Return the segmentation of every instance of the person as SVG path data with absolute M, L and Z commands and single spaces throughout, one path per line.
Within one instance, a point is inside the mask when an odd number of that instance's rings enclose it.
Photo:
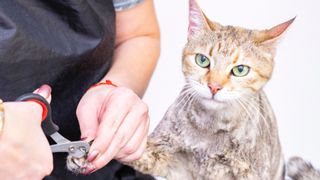
M 144 177 L 131 169 L 118 163 L 115 159 L 121 162 L 130 162 L 140 157 L 146 145 L 146 140 L 149 124 L 148 106 L 141 100 L 156 65 L 160 50 L 159 29 L 152 0 L 96 0 L 88 1 L 66 0 L 32 0 L 28 1 L 20 0 L 2 0 L 0 4 L 0 96 L 3 100 L 4 114 L 4 125 L 0 135 L 0 173 L 1 179 L 41 179 L 47 175 L 46 179 L 116 179 Z M 59 133 L 71 140 L 78 140 L 93 141 L 88 154 L 88 160 L 93 164 L 92 168 L 87 171 L 85 176 L 73 174 L 66 170 L 65 163 L 65 154 L 52 154 L 48 142 L 40 127 L 42 109 L 36 102 L 15 102 L 16 98 L 25 93 L 33 91 L 41 95 L 51 101 L 53 120 L 60 128 Z M 106 80 L 111 80 L 114 85 L 105 84 Z M 93 86 L 99 82 L 103 84 Z

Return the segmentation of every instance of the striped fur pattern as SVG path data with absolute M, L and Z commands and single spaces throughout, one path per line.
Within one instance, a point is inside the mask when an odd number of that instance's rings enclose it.
M 320 170 L 315 169 L 311 164 L 303 160 L 302 158 L 298 157 L 291 157 L 287 164 L 287 173 L 288 177 L 292 180 L 320 180 Z
M 256 179 L 272 180 L 283 179 L 284 163 L 277 130 L 277 124 L 272 109 L 262 88 L 271 77 L 274 64 L 275 48 L 276 39 L 287 29 L 293 20 L 286 22 L 267 30 L 249 30 L 244 28 L 229 26 L 223 26 L 215 22 L 210 21 L 202 12 L 194 0 L 190 0 L 190 20 L 188 41 L 183 51 L 182 68 L 186 81 L 185 85 L 178 98 L 170 107 L 158 126 L 149 138 L 147 148 L 141 159 L 129 164 L 142 172 L 164 177 L 170 180 L 206 179 L 227 180 L 240 179 L 258 180 Z M 242 77 L 236 77 L 231 73 L 232 69 L 239 65 L 245 65 L 251 68 L 249 73 Z M 210 61 L 210 65 L 206 67 L 200 67 L 195 60 L 200 53 Z M 213 94 L 211 84 L 220 86 Z

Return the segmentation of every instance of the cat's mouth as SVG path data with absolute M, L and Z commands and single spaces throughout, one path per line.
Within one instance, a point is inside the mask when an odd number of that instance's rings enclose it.
M 224 104 L 227 102 L 218 99 L 213 95 L 210 97 L 212 98 L 204 97 L 205 100 L 210 102 L 213 103 L 220 104 Z
M 218 100 L 212 97 L 213 98 L 204 97 L 202 101 L 203 106 L 210 109 L 210 110 L 215 109 L 215 110 L 220 109 L 221 109 L 225 108 L 227 103 L 224 101 Z
M 210 100 L 214 103 L 219 104 L 225 104 L 225 102 L 223 101 L 218 100 L 214 98 L 213 98 Z

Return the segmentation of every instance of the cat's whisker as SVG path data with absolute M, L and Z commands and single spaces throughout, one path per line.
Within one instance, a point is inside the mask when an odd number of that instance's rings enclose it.
M 191 84 L 185 84 L 183 89 L 189 89 L 193 87 L 193 85 Z
M 263 121 L 263 122 L 267 128 L 264 129 L 267 129 L 268 133 L 269 135 L 270 133 L 270 129 L 269 131 L 270 126 L 269 128 L 269 123 L 267 122 L 266 117 L 262 114 L 261 110 L 259 110 L 261 111 L 257 110 L 259 116 Z M 252 105 L 253 107 L 251 108 L 256 108 L 256 107 Z
M 190 92 L 194 91 L 191 89 L 187 89 L 183 91 L 181 91 L 179 98 L 181 97 L 185 97 L 183 96 L 190 94 Z
M 180 93 L 178 98 L 185 95 L 186 94 L 191 92 L 192 91 L 194 90 L 190 87 L 187 87 L 185 86 Z
M 256 110 L 259 113 L 258 116 L 261 117 L 261 115 L 253 105 L 251 105 L 251 102 L 245 101 L 247 100 L 243 98 L 239 98 L 238 100 L 242 106 L 243 108 L 244 106 L 244 108 L 248 114 L 250 120 L 252 120 L 256 118 L 252 112 L 252 109 Z M 257 127 L 260 134 L 261 136 L 263 133 L 262 131 L 263 129 L 260 123 L 258 121 L 257 124 L 258 127 Z
M 182 92 L 186 90 L 192 89 L 192 85 L 190 84 L 185 84 L 182 90 Z
M 186 93 L 182 96 L 181 95 L 181 100 L 174 106 L 179 107 L 181 107 L 179 106 L 183 103 L 186 103 L 188 100 L 189 102 L 189 100 L 191 96 L 194 92 L 193 91 L 189 91 Z
M 253 118 L 252 115 L 243 102 L 239 99 L 235 99 L 236 102 L 242 107 L 245 113 L 246 114 L 240 113 L 240 116 L 242 120 L 249 119 L 249 120 Z M 260 134 L 260 128 L 258 128 L 259 132 Z M 242 112 L 243 112 L 243 111 L 239 111 Z
M 190 93 L 191 95 L 193 91 L 193 89 L 188 89 L 184 91 L 185 92 L 180 93 L 180 97 L 177 99 L 180 99 L 179 102 L 174 106 L 179 107 L 179 105 L 183 102 L 184 102 L 185 99 L 189 97 Z
M 250 100 L 246 100 L 244 98 L 244 102 L 245 101 L 248 103 L 248 105 L 252 106 L 252 108 L 253 108 L 260 112 L 260 109 L 264 108 L 262 107 L 264 106 L 259 105 L 261 104 L 256 101 L 251 102 L 247 102 L 248 101 Z
M 245 102 L 244 102 L 243 98 L 238 98 L 240 99 L 237 99 L 241 106 L 245 109 L 248 114 L 250 120 L 254 119 L 253 116 L 252 111 L 248 110 L 251 108 L 252 108 L 252 107 L 247 104 L 249 103 Z M 260 134 L 262 134 L 262 128 L 259 123 L 256 124 L 260 127 L 257 127 L 259 131 Z M 248 108 L 245 106 L 249 106 L 249 107 Z
M 256 101 L 258 100 L 260 100 L 256 97 L 253 96 L 251 97 L 255 99 L 251 101 L 247 100 L 249 99 L 241 98 L 244 103 L 248 106 L 254 109 L 258 112 L 259 112 L 262 117 L 265 118 L 261 113 L 261 109 L 264 108 L 260 105 L 261 104 Z
M 182 107 L 178 110 L 178 115 L 181 111 L 181 109 L 182 111 L 187 103 L 188 105 L 190 100 L 191 101 L 193 97 L 198 93 L 194 91 L 192 94 L 190 94 L 189 98 L 186 100 Z
M 245 111 L 247 116 L 251 119 L 252 117 L 250 112 L 243 102 L 242 103 L 241 99 L 236 99 L 236 100 Z
M 246 105 L 254 109 L 255 109 L 258 114 L 259 118 L 260 117 L 267 128 L 263 128 L 266 129 L 267 129 L 268 133 L 269 135 L 270 133 L 269 128 L 270 128 L 265 116 L 262 114 L 261 109 L 262 108 L 263 108 L 256 100 L 254 101 L 248 102 L 249 100 L 242 98 L 242 99 Z M 253 96 L 251 97 L 253 97 L 258 100 L 258 98 Z
M 197 93 L 194 93 L 193 96 L 189 101 L 189 102 L 185 108 L 189 109 L 191 107 L 189 106 L 193 106 L 192 105 L 198 98 L 197 97 Z

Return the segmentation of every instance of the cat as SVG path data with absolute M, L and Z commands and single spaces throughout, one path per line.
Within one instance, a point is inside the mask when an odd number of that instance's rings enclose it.
M 276 119 L 266 96 L 263 91 L 263 87 L 271 77 L 273 69 L 277 41 L 292 23 L 294 18 L 270 29 L 264 30 L 251 30 L 243 28 L 230 26 L 223 26 L 218 23 L 209 20 L 199 7 L 195 0 L 189 0 L 189 20 L 188 41 L 183 51 L 182 64 L 182 70 L 185 77 L 186 83 L 175 102 L 170 107 L 154 131 L 149 137 L 146 150 L 140 159 L 129 164 L 137 170 L 171 180 L 206 179 L 254 179 L 275 180 L 284 179 L 284 169 L 285 164 L 279 140 Z

